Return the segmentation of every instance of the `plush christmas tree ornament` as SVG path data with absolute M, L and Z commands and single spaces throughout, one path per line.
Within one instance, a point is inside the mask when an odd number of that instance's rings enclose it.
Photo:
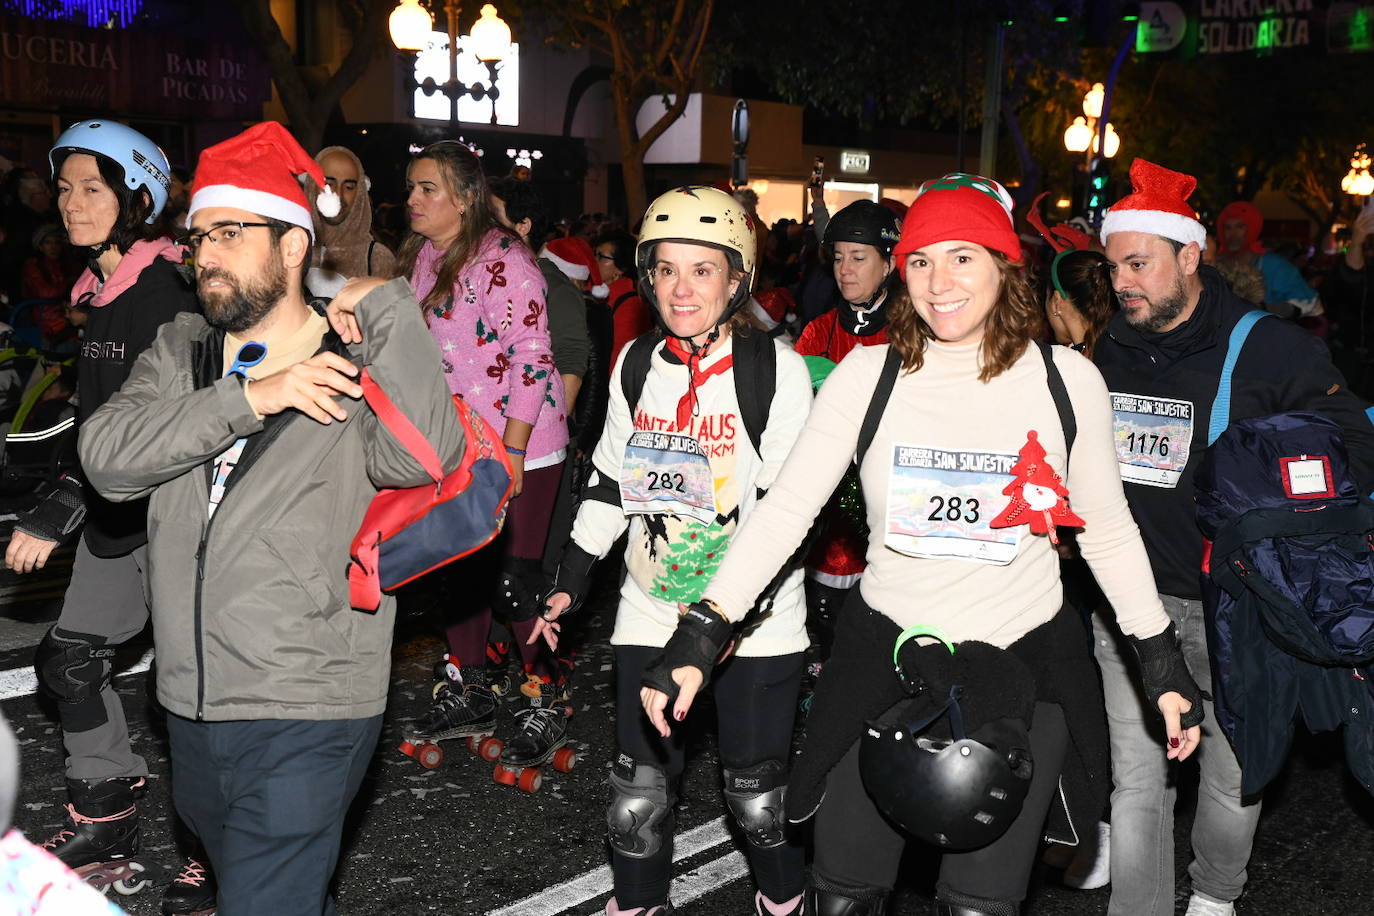
M 322 169 L 279 122 L 264 121 L 229 139 L 204 149 L 199 158 L 186 221 L 187 229 L 198 210 L 216 207 L 232 207 L 304 228 L 314 238 L 314 224 L 301 178 L 306 175 L 322 189 L 315 205 L 321 215 L 332 218 L 340 212 L 341 203 L 337 193 L 328 187 Z
M 1058 544 L 1056 526 L 1081 527 L 1086 523 L 1069 508 L 1068 491 L 1046 460 L 1046 453 L 1038 440 L 1037 431 L 1028 431 L 1027 443 L 1018 452 L 1018 460 L 1011 469 L 1016 478 L 1001 491 L 1012 499 L 998 516 L 988 523 L 990 528 L 1006 528 L 1028 523 L 1033 534 L 1046 534 L 1053 544 Z

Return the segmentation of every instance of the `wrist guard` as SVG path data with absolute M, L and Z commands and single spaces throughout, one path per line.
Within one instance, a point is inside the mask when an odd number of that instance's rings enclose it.
M 662 654 L 654 659 L 644 671 L 641 681 L 643 685 L 667 694 L 670 706 L 676 699 L 680 688 L 671 675 L 674 669 L 682 667 L 696 667 L 703 675 L 702 687 L 709 683 L 712 670 L 721 653 L 733 634 L 733 626 L 706 602 L 698 601 L 688 606 L 688 610 L 681 616 L 674 632 L 664 647 Z
M 591 589 L 591 572 L 598 558 L 582 548 L 573 540 L 569 539 L 562 555 L 550 589 L 544 597 L 544 606 L 557 593 L 567 593 L 571 599 L 570 606 L 562 613 L 567 614 L 580 609 Z
M 19 514 L 14 529 L 41 539 L 62 542 L 80 528 L 86 516 L 86 509 L 82 484 L 75 478 L 64 475 L 32 510 Z
M 1143 639 L 1132 636 L 1127 637 L 1139 661 L 1144 692 L 1156 709 L 1159 698 L 1167 692 L 1177 692 L 1192 704 L 1190 711 L 1182 716 L 1180 724 L 1185 729 L 1201 724 L 1204 719 L 1201 691 L 1187 669 L 1174 626 L 1171 622 L 1166 629 L 1157 635 Z

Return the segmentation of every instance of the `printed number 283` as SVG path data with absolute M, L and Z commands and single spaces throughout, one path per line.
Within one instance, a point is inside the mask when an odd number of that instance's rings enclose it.
M 975 498 L 964 499 L 957 496 L 951 496 L 933 495 L 930 501 L 934 507 L 927 520 L 957 522 L 962 521 L 972 523 L 977 522 L 979 518 L 979 500 Z

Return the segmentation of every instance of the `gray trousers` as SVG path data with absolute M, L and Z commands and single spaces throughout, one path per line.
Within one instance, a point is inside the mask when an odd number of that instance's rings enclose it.
M 91 553 L 82 537 L 77 545 L 70 583 L 56 627 L 65 632 L 103 637 L 108 644 L 119 645 L 136 636 L 149 621 L 149 608 L 143 572 L 147 559 L 146 545 L 120 558 L 100 558 Z M 90 729 L 72 732 L 63 722 L 63 741 L 67 752 L 66 775 L 73 779 L 103 779 L 121 776 L 147 776 L 148 770 L 144 759 L 132 751 L 128 727 L 121 700 L 111 684 L 107 684 L 99 695 L 105 711 L 105 723 Z
M 1113 779 L 1111 849 L 1111 895 L 1108 916 L 1172 916 L 1175 910 L 1174 833 L 1173 827 L 1176 790 L 1173 771 L 1165 756 L 1166 739 L 1159 711 L 1147 707 L 1141 688 L 1135 656 L 1108 611 L 1093 614 L 1095 654 L 1101 669 L 1109 728 Z M 1234 901 L 1243 890 L 1261 804 L 1242 802 L 1240 765 L 1216 717 L 1212 702 L 1205 699 L 1201 746 L 1193 757 L 1201 768 L 1197 808 L 1191 836 L 1193 859 L 1189 867 L 1193 890 L 1217 901 Z M 1165 610 L 1176 625 L 1189 671 L 1201 689 L 1210 695 L 1212 682 L 1202 602 L 1160 594 Z

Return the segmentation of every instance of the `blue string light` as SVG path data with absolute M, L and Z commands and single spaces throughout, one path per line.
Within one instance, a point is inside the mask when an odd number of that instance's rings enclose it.
M 75 20 L 93 28 L 126 27 L 132 23 L 145 4 L 142 0 L 17 0 L 11 0 L 3 5 L 11 8 L 18 7 L 19 12 L 28 17 L 58 20 Z

